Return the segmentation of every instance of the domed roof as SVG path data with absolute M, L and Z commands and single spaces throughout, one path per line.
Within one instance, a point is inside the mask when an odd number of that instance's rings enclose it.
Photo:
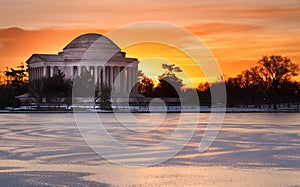
M 87 33 L 89 34 L 84 34 L 80 36 L 79 36 L 71 41 L 63 50 L 70 49 L 79 48 L 83 48 L 87 49 L 88 48 L 92 45 L 101 37 L 101 42 L 102 44 L 104 40 L 106 42 L 104 43 L 111 45 L 111 47 L 115 47 L 120 48 L 117 45 L 108 38 L 107 37 L 100 34 L 92 33 Z

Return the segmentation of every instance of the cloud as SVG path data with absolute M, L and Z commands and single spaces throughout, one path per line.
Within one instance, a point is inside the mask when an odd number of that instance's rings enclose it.
M 194 33 L 201 36 L 204 35 L 224 34 L 232 34 L 244 32 L 247 32 L 255 30 L 264 29 L 260 26 L 248 24 L 230 23 L 197 23 L 199 24 L 195 24 L 191 25 L 185 27 L 190 30 Z
M 72 1 L 68 0 L 64 1 L 48 1 L 50 0 L 41 1 L 31 0 L 22 2 L 14 0 L 8 1 L 6 0 L 1 2 L 0 13 L 0 17 L 7 18 L 1 20 L 0 27 L 6 27 L 19 26 L 25 28 L 40 28 L 53 27 L 76 28 L 80 27 L 97 28 L 101 28 L 108 29 L 133 22 L 149 20 L 155 20 L 173 23 L 180 25 L 188 25 L 195 24 L 199 22 L 233 22 L 242 21 L 251 22 L 255 19 L 260 19 L 268 21 L 270 19 L 286 18 L 285 21 L 296 23 L 292 20 L 299 19 L 299 1 L 295 0 L 284 1 L 276 0 L 266 0 L 261 2 L 246 0 L 241 1 L 235 0 L 223 1 L 225 2 L 205 0 L 197 1 L 191 0 L 181 1 L 177 0 L 173 1 L 160 1 L 156 0 L 148 1 L 129 1 L 124 4 L 122 0 L 106 1 L 102 1 L 92 0 L 87 3 L 77 0 Z M 291 17 L 294 19 L 287 19 Z
M 300 13 L 300 7 L 295 7 L 283 8 L 277 7 L 275 8 L 244 8 L 236 9 L 235 11 L 239 12 L 241 17 L 259 18 L 265 18 L 270 17 L 274 19 L 274 18 L 283 17 L 288 17 L 293 16 L 291 17 L 297 16 L 299 19 Z
M 0 66 L 4 66 L 15 67 L 21 63 L 19 62 L 24 62 L 34 53 L 57 53 L 63 49 L 68 43 L 76 37 L 82 34 L 94 32 L 103 34 L 108 31 L 101 29 L 78 29 L 74 30 L 58 29 L 53 29 L 31 30 L 27 30 L 15 27 L 12 28 L 0 29 L 0 41 L 1 45 L 0 56 Z

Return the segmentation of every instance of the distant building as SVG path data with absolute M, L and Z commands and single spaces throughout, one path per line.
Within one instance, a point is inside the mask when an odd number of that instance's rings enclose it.
M 117 86 L 119 91 L 128 94 L 137 82 L 138 72 L 138 60 L 134 58 L 127 58 L 126 53 L 121 51 L 121 50 L 115 43 L 105 36 L 98 34 L 85 34 L 76 38 L 67 45 L 63 50 L 57 54 L 34 54 L 25 62 L 28 64 L 29 80 L 29 84 L 33 81 L 51 77 L 60 71 L 65 73 L 65 78 L 73 80 L 82 73 L 80 72 L 86 71 L 90 73 L 95 82 L 96 86 L 106 85 L 111 88 Z M 119 77 L 119 81 L 115 82 L 118 75 Z M 137 89 L 132 90 L 137 93 Z

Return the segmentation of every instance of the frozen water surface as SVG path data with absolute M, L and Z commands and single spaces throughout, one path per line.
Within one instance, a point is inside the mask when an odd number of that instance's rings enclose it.
M 221 130 L 214 142 L 207 151 L 199 154 L 199 144 L 206 128 L 210 113 L 164 114 L 163 119 L 160 114 L 134 114 L 141 123 L 132 122 L 126 118 L 126 113 L 120 114 L 120 121 L 126 120 L 126 128 L 115 118 L 113 113 L 98 114 L 109 134 L 118 141 L 129 146 L 142 147 L 153 147 L 152 153 L 155 157 L 166 150 L 156 145 L 168 138 L 175 130 L 181 117 L 182 132 L 192 130 L 188 124 L 198 119 L 197 128 L 193 136 L 186 146 L 177 154 L 171 158 L 159 164 L 148 167 L 137 167 L 120 165 L 109 162 L 94 152 L 83 139 L 77 127 L 73 114 L 0 114 L 0 186 L 139 186 L 236 186 L 300 186 L 300 114 L 292 113 L 252 113 L 226 114 Z M 134 155 L 127 152 L 118 152 L 114 157 L 122 161 L 150 160 L 152 155 Z M 154 119 L 161 120 L 159 124 L 142 122 L 151 119 L 149 115 L 153 115 Z M 90 114 L 83 114 L 88 122 Z

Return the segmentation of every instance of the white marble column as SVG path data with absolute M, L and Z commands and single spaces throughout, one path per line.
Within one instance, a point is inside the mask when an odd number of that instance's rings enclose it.
M 87 73 L 89 72 L 90 74 L 89 70 L 89 67 L 87 66 L 82 66 L 82 72 Z
M 116 70 L 114 80 L 115 89 L 118 93 L 119 92 L 121 91 L 120 87 L 121 89 L 121 80 L 120 71 L 120 67 L 118 66 L 116 66 Z
M 131 93 L 130 92 L 132 87 L 131 75 L 132 77 L 131 68 L 132 67 L 128 67 L 127 70 L 127 92 Z
M 130 67 L 130 80 L 131 84 L 130 85 L 131 89 L 132 89 L 135 83 L 134 80 L 134 68 L 132 67 Z
M 123 67 L 125 68 L 124 71 L 125 76 L 124 81 L 124 88 L 125 86 L 124 92 L 127 93 L 128 91 L 128 68 L 127 67 Z
M 71 81 L 74 76 L 73 67 L 74 66 L 70 66 L 68 67 L 69 71 L 69 79 L 71 79 Z
M 47 77 L 46 76 L 46 72 L 47 68 L 45 65 L 43 68 L 43 78 Z
M 106 72 L 106 82 L 105 83 L 108 88 L 110 85 L 110 75 L 109 66 L 106 66 L 105 70 Z
M 35 80 L 35 70 L 36 69 L 32 68 L 32 80 Z
M 33 80 L 34 80 L 33 77 L 33 68 L 30 68 L 30 79 Z
M 135 79 L 135 71 L 134 67 L 131 67 L 131 87 L 134 88 L 135 84 L 136 84 Z M 134 91 L 135 90 L 133 90 L 133 91 Z
M 96 86 L 98 83 L 98 67 L 96 66 L 94 66 L 94 80 Z
M 81 76 L 81 66 L 77 66 L 77 72 L 78 76 Z
M 38 79 L 39 72 L 39 68 L 37 66 L 36 71 L 36 79 Z
M 50 77 L 53 77 L 54 69 L 54 67 L 52 66 L 50 66 Z
M 35 74 L 34 72 L 35 77 L 35 81 L 37 78 L 37 74 L 38 76 L 37 72 L 37 68 L 35 66 L 34 70 Z
M 131 71 L 131 79 L 132 83 L 133 93 L 136 93 L 136 89 L 135 88 L 137 87 L 135 87 L 137 83 L 136 73 L 136 69 L 137 68 L 133 67 L 131 69 L 132 73 Z
M 33 76 L 34 74 L 34 80 L 38 79 L 36 77 L 37 74 L 36 73 L 36 68 L 33 68 L 33 73 L 34 71 Z
M 35 68 L 35 78 L 37 81 L 38 77 L 38 68 Z
M 95 81 L 94 80 L 94 75 L 93 66 L 86 66 L 87 71 L 91 78 L 91 80 Z
M 110 83 L 110 88 L 113 88 L 114 82 L 114 75 L 113 66 L 110 66 L 110 81 L 109 85 Z
M 100 88 L 102 84 L 101 80 L 102 82 L 102 75 L 101 70 L 102 72 L 102 67 L 101 66 L 97 66 L 98 68 L 98 84 L 99 88 Z
M 37 74 L 38 72 L 37 77 L 39 80 L 40 78 L 40 69 L 42 68 L 38 67 L 37 70 Z
M 106 66 L 102 66 L 102 86 L 105 86 L 106 84 Z
M 36 79 L 34 77 L 34 68 L 31 68 L 32 80 Z
M 121 93 L 125 93 L 126 91 L 126 83 L 125 68 L 124 67 L 120 67 L 120 91 Z

